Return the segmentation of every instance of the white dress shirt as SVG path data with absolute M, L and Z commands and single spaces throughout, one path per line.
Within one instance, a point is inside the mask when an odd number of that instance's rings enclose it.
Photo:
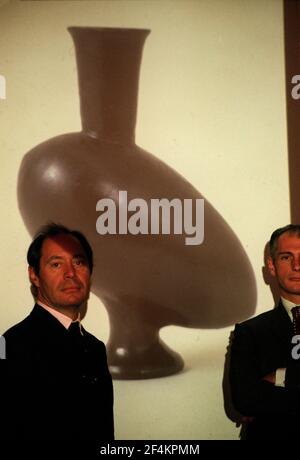
M 53 316 L 67 329 L 69 328 L 72 322 L 79 322 L 80 332 L 82 335 L 80 318 L 80 313 L 78 313 L 78 315 L 77 319 L 73 321 L 72 319 L 62 313 L 51 307 L 39 301 L 35 302 L 40 306 L 46 310 Z

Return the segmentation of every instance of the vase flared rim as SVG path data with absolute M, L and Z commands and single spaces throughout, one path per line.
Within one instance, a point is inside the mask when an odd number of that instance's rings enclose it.
M 150 29 L 134 28 L 109 27 L 104 27 L 82 26 L 69 26 L 67 29 L 70 33 L 75 32 L 79 32 L 83 31 L 109 33 L 117 32 L 121 33 L 123 32 L 128 34 L 129 33 L 135 33 L 133 34 L 139 33 L 148 35 L 151 31 Z

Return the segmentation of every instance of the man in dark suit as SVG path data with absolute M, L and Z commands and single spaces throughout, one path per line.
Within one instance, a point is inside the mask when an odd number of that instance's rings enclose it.
M 56 224 L 51 224 L 41 229 L 30 245 L 27 256 L 32 291 L 36 300 L 36 304 L 30 314 L 22 321 L 8 330 L 4 335 L 6 344 L 6 359 L 1 361 L 2 406 L 1 415 L 0 439 L 33 440 L 63 440 L 73 445 L 82 440 L 114 440 L 113 405 L 113 387 L 107 364 L 105 344 L 85 330 L 80 321 L 80 313 L 89 296 L 93 261 L 92 250 L 87 240 L 81 233 Z
M 270 255 L 267 260 L 269 271 L 271 275 L 277 282 L 281 299 L 277 307 L 244 322 L 236 325 L 231 346 L 230 369 L 230 381 L 232 400 L 235 407 L 244 417 L 245 425 L 243 431 L 243 439 L 292 439 L 298 437 L 300 409 L 300 352 L 298 352 L 300 337 L 297 322 L 292 319 L 300 313 L 295 307 L 300 305 L 300 225 L 288 225 L 273 232 L 269 243 Z

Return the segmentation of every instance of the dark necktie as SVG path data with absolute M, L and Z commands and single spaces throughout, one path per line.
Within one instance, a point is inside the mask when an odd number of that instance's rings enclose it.
M 291 309 L 291 310 L 293 317 L 293 331 L 295 335 L 299 335 L 300 333 L 300 306 L 296 306 Z
M 68 332 L 70 337 L 79 340 L 82 336 L 80 328 L 80 324 L 79 321 L 75 321 L 71 323 L 68 329 Z

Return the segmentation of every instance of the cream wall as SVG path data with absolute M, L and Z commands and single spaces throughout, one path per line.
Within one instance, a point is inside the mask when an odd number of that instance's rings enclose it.
M 16 184 L 18 168 L 25 152 L 40 142 L 57 134 L 80 129 L 76 69 L 73 45 L 66 28 L 71 25 L 132 27 L 152 29 L 145 46 L 141 71 L 137 133 L 137 143 L 172 166 L 184 176 L 211 202 L 237 234 L 246 250 L 256 273 L 258 292 L 258 313 L 272 307 L 272 297 L 261 276 L 264 246 L 274 228 L 289 223 L 289 211 L 284 78 L 283 13 L 280 0 L 173 0 L 140 0 L 102 1 L 0 1 L 0 73 L 7 78 L 7 100 L 0 100 L 1 210 L 1 294 L 0 327 L 2 332 L 27 314 L 32 304 L 26 273 L 25 254 L 30 239 L 19 214 L 16 198 Z M 181 375 L 145 381 L 114 381 L 116 435 L 117 439 L 238 439 L 238 429 L 224 414 L 222 388 L 223 367 L 230 328 L 215 330 L 188 329 L 170 326 L 160 332 L 167 344 L 182 354 L 187 365 Z M 92 295 L 85 324 L 92 333 L 106 341 L 109 333 L 107 314 L 99 300 Z

